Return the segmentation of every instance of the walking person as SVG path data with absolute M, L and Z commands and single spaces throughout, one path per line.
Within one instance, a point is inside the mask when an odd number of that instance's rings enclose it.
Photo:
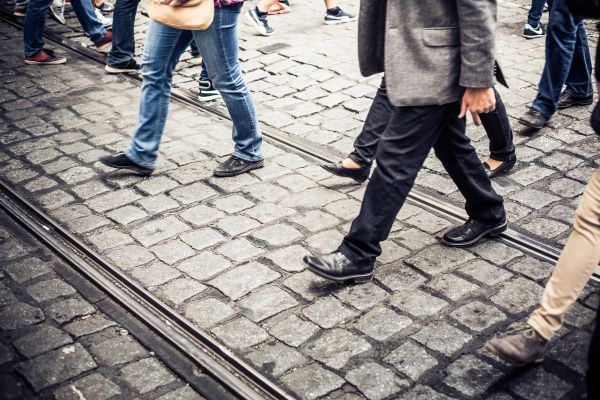
M 140 67 L 134 58 L 135 44 L 134 29 L 135 21 L 139 0 L 116 0 L 113 12 L 112 27 L 113 37 L 112 50 L 108 53 L 107 62 L 105 68 L 106 72 L 115 74 L 115 73 L 138 72 Z
M 593 98 L 593 91 L 591 75 L 592 65 L 586 31 L 582 19 L 572 15 L 566 4 L 565 0 L 554 0 L 550 3 L 550 11 L 546 39 L 546 58 L 544 68 L 538 89 L 538 93 L 529 110 L 519 119 L 520 123 L 531 128 L 540 129 L 546 124 L 557 110 L 575 106 L 592 104 Z
M 524 27 L 522 36 L 528 39 L 532 39 L 542 37 L 546 34 L 541 20 L 544 8 L 546 4 L 546 0 L 532 0 L 530 9 L 529 9 L 527 22 Z M 551 0 L 548 2 L 551 3 Z
M 171 91 L 173 72 L 181 55 L 194 39 L 212 79 L 214 86 L 222 96 L 233 122 L 232 137 L 235 144 L 232 155 L 215 169 L 214 175 L 220 177 L 238 175 L 263 166 L 262 137 L 252 96 L 243 78 L 239 63 L 238 52 L 237 23 L 243 0 L 215 0 L 214 20 L 208 29 L 200 31 L 190 31 L 173 28 L 154 21 L 150 22 L 142 62 L 143 80 L 138 123 L 129 147 L 122 153 L 100 158 L 101 162 L 113 168 L 132 170 L 143 175 L 150 175 L 154 170 L 159 147 L 167 116 Z
M 372 113 L 377 117 L 369 118 L 369 115 L 361 132 L 354 141 L 354 150 L 345 159 L 336 163 L 328 163 L 321 165 L 324 169 L 335 175 L 354 179 L 361 184 L 368 179 L 380 139 L 393 110 L 380 103 L 374 102 L 368 114 Z M 479 117 L 489 139 L 490 156 L 482 163 L 489 177 L 493 178 L 506 173 L 513 168 L 517 161 L 513 139 L 513 133 L 504 104 L 498 92 L 494 88 L 496 107 L 492 112 L 479 114 Z M 383 80 L 378 92 L 386 92 L 385 82 Z
M 465 132 L 467 110 L 477 122 L 479 114 L 493 111 L 495 107 L 494 92 L 496 1 L 459 0 L 444 2 L 433 0 L 414 0 L 396 1 L 362 0 L 360 9 L 358 46 L 361 73 L 366 76 L 385 71 L 385 91 L 379 91 L 373 102 L 381 112 L 370 112 L 365 124 L 385 124 L 376 153 L 377 166 L 366 188 L 360 211 L 337 251 L 327 255 L 305 257 L 309 270 L 328 279 L 339 281 L 365 282 L 372 279 L 375 260 L 381 253 L 380 243 L 387 238 L 397 214 L 402 206 L 427 155 L 432 147 L 448 173 L 466 199 L 467 222 L 446 232 L 442 240 L 447 246 L 465 247 L 477 244 L 483 237 L 499 234 L 507 228 L 502 197 L 496 193 Z

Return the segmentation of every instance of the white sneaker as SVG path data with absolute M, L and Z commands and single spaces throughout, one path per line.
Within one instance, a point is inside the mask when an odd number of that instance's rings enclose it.
M 114 11 L 114 5 L 111 3 L 107 1 L 104 1 L 100 7 L 97 7 L 98 9 L 104 13 L 106 13 Z
M 51 17 L 61 24 L 65 25 L 66 21 L 64 16 L 65 4 L 64 0 L 54 0 L 52 4 L 49 9 L 49 10 Z
M 95 8 L 95 13 L 99 21 L 103 24 L 105 28 L 110 28 L 112 25 L 113 19 L 108 17 L 105 17 L 99 9 Z

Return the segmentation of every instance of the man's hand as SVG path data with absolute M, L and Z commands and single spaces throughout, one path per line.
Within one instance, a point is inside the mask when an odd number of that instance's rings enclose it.
M 478 114 L 490 112 L 494 110 L 496 105 L 496 101 L 493 88 L 467 88 L 462 98 L 461 108 L 459 118 L 465 117 L 467 110 L 469 110 L 473 119 L 474 124 L 478 126 L 482 123 L 481 122 Z

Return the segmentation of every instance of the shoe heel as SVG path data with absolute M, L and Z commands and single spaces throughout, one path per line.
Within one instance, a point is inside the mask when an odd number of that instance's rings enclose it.
M 373 274 L 370 274 L 370 275 L 358 277 L 356 277 L 352 279 L 354 283 L 358 284 L 362 283 L 366 283 L 372 280 L 373 278 Z

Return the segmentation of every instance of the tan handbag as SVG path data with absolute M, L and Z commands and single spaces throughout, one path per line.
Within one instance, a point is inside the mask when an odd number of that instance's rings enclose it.
M 213 20 L 214 14 L 214 0 L 190 0 L 182 5 L 175 7 L 160 3 L 153 2 L 155 0 L 150 0 L 148 8 L 149 17 L 155 21 L 168 26 L 184 30 L 205 30 L 209 28 Z

